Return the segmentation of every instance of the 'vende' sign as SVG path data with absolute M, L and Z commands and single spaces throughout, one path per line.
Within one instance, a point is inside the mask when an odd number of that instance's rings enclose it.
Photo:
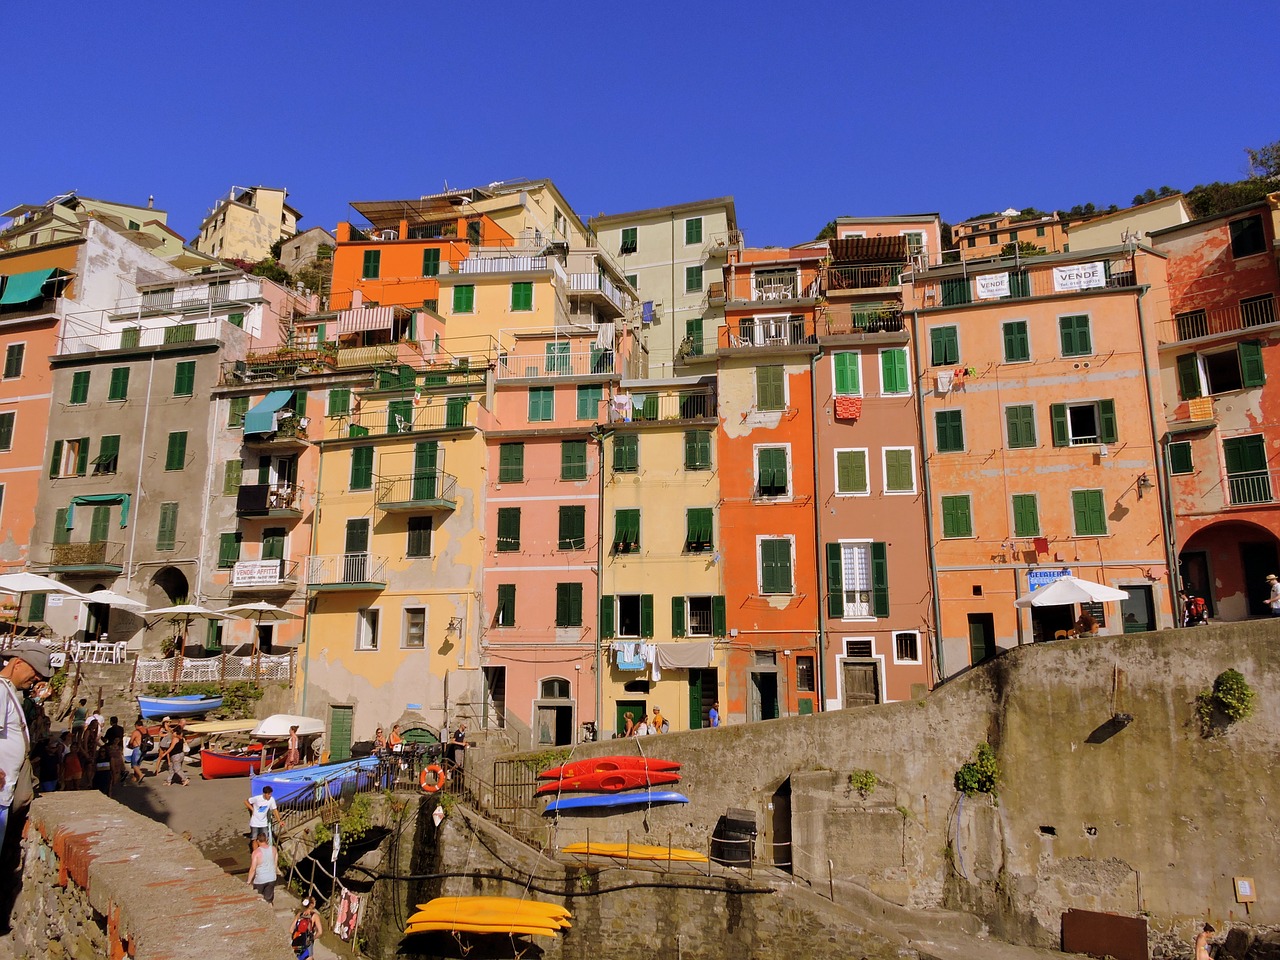
M 1106 283 L 1105 265 L 1101 261 L 1053 268 L 1054 292 L 1072 291 L 1104 287 Z

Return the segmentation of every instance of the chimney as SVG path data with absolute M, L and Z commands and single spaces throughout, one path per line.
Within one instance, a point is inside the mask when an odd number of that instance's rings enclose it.
M 148 209 L 154 209 L 154 199 L 155 201 L 154 195 L 149 195 L 148 200 Z

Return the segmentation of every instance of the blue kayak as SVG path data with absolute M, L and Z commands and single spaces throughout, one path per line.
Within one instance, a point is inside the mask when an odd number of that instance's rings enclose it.
M 376 756 L 322 765 L 314 765 L 253 775 L 251 779 L 251 790 L 254 795 L 260 794 L 264 786 L 271 786 L 277 805 L 312 803 L 335 799 L 371 788 L 377 780 L 379 761 Z
M 645 791 L 604 795 L 580 796 L 558 799 L 549 803 L 543 812 L 544 816 L 566 811 L 615 807 L 642 806 L 673 803 L 689 803 L 688 798 L 678 792 L 661 790 Z

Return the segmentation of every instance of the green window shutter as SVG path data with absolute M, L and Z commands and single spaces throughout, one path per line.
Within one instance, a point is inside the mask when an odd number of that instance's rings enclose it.
M 555 626 L 564 628 L 570 624 L 569 605 L 569 588 L 572 584 L 562 583 L 557 583 L 556 589 Z
M 671 633 L 673 637 L 683 637 L 686 635 L 685 624 L 685 610 L 686 602 L 684 596 L 673 596 L 671 610 Z
M 1193 472 L 1193 464 L 1191 444 L 1188 440 L 1169 444 L 1169 462 L 1171 474 L 1188 474 Z
M 75 476 L 85 476 L 88 470 L 90 446 L 88 437 L 79 438 L 78 442 L 75 470 Z M 183 433 L 184 442 L 183 449 L 185 452 L 185 433 Z
M 872 542 L 871 547 L 872 612 L 875 617 L 886 617 L 890 616 L 889 599 L 889 581 L 887 567 L 887 544 L 883 542 Z
M 769 411 L 782 410 L 786 407 L 784 375 L 784 368 L 780 366 L 762 366 L 756 368 L 757 409 Z
M 712 596 L 712 632 L 715 637 L 724 637 L 727 633 L 726 599 L 723 595 Z
M 112 368 L 109 389 L 108 400 L 119 401 L 127 399 L 130 371 L 128 367 Z
M 258 459 L 257 483 L 262 485 L 270 483 L 272 457 L 269 455 L 262 455 Z
M 92 512 L 89 539 L 89 543 L 102 543 L 107 541 L 110 527 L 111 512 L 109 506 L 95 506 Z
M 10 412 L 0 413 L 0 451 L 6 451 L 12 448 L 16 416 L 16 412 L 8 411 Z
M 1118 426 L 1114 399 L 1105 399 L 1098 402 L 1099 442 L 1109 444 L 1118 442 Z
M 970 282 L 967 277 L 956 277 L 942 280 L 942 302 L 944 306 L 949 306 L 966 304 L 972 301 Z
M 169 433 L 166 456 L 166 471 L 174 471 L 181 470 L 185 468 L 187 440 L 188 435 L 185 430 Z
M 347 388 L 333 388 L 328 392 L 327 407 L 327 416 L 342 416 L 349 415 L 351 407 L 351 390 Z
M 1016 405 L 1005 408 L 1008 437 L 1008 447 L 1013 448 L 1035 447 L 1037 443 L 1034 416 L 1034 408 L 1030 405 Z
M 27 617 L 28 622 L 40 623 L 44 621 L 47 597 L 47 593 L 38 592 L 30 595 L 29 607 Z
M 654 597 L 650 594 L 645 594 L 641 596 L 640 621 L 640 632 L 641 638 L 652 638 L 654 634 Z
M 633 434 L 615 435 L 613 443 L 613 468 L 615 472 L 636 472 L 638 468 L 638 437 Z
M 703 269 L 701 265 L 687 266 L 685 272 L 685 293 L 700 292 L 703 288 Z
M 233 326 L 239 328 L 243 328 L 244 324 L 244 315 L 241 311 L 236 313 L 230 313 L 228 316 L 228 322 Z M 321 332 L 321 340 L 323 336 Z
M 569 587 L 569 606 L 568 613 L 570 626 L 581 626 L 583 621 L 582 605 L 583 601 L 583 585 L 579 583 L 571 583 Z
M 964 443 L 962 411 L 958 410 L 936 411 L 935 418 L 936 446 L 937 452 L 959 452 L 964 450 Z
M 1011 321 L 1003 324 L 1004 358 L 1006 362 L 1016 362 L 1030 360 L 1028 331 L 1026 321 Z
M 423 255 L 422 276 L 427 277 L 438 276 L 440 272 L 441 251 L 438 247 L 424 248 Z
M 962 538 L 971 537 L 973 533 L 970 505 L 970 497 L 966 495 L 942 496 L 941 501 L 943 520 L 943 538 Z
M 499 448 L 499 482 L 522 482 L 524 478 L 523 466 L 524 462 L 524 443 L 502 443 Z
M 859 354 L 855 352 L 842 352 L 834 355 L 835 381 L 835 394 L 843 396 L 860 394 L 859 373 Z
M 697 316 L 687 319 L 685 326 L 685 336 L 690 346 L 690 356 L 702 356 L 704 352 L 704 324 L 702 316 Z
M 826 548 L 826 569 L 828 600 L 827 605 L 827 615 L 832 618 L 842 618 L 844 614 L 844 596 L 842 554 L 842 549 L 840 543 L 827 543 Z
M 634 253 L 638 250 L 637 241 L 637 236 L 638 228 L 632 227 L 622 229 L 619 253 L 622 254 Z
M 529 393 L 529 421 L 534 422 L 542 422 L 554 420 L 554 387 L 531 387 Z
M 156 545 L 156 550 L 175 550 L 179 504 L 175 502 L 161 503 Z
M 406 557 L 431 557 L 431 541 L 433 526 L 432 518 L 428 516 L 412 516 L 407 519 L 406 530 Z
M 909 392 L 905 350 L 897 348 L 882 350 L 881 355 L 882 381 L 881 392 L 889 395 L 904 394 Z
M 219 534 L 219 554 L 218 567 L 224 569 L 232 567 L 239 559 L 240 555 L 241 535 L 237 532 Z
M 96 466 L 95 473 L 109 474 L 117 472 L 121 437 L 117 435 L 107 435 L 100 438 L 99 454 L 94 462 Z
M 698 469 L 699 465 L 697 449 L 696 431 L 687 431 L 684 436 L 685 443 L 684 446 L 685 452 L 684 465 L 686 470 Z
M 785 448 L 762 448 L 757 451 L 758 481 L 758 494 L 765 497 L 784 496 L 789 490 L 789 481 Z
M 1063 356 L 1078 356 L 1087 355 L 1092 352 L 1089 316 L 1085 315 L 1077 316 L 1063 317 L 1059 319 L 1061 350 Z
M 585 507 L 571 505 L 559 507 L 559 534 L 558 545 L 560 550 L 578 550 L 585 549 Z
M 860 450 L 845 450 L 837 452 L 836 459 L 837 493 L 867 493 L 867 474 L 866 451 Z
M 25 348 L 25 343 L 9 344 L 6 349 L 3 377 L 7 379 L 19 377 L 22 373 Z
M 1264 386 L 1266 381 L 1260 341 L 1241 341 L 1238 345 L 1238 354 L 1242 381 L 1242 385 L 1246 387 Z
M 466 426 L 467 420 L 467 414 L 471 399 L 470 396 L 451 396 L 446 399 L 446 417 L 445 426 L 449 428 L 458 428 Z
M 690 245 L 701 244 L 703 236 L 703 221 L 701 217 L 685 219 L 685 244 Z
M 241 460 L 234 460 L 225 462 L 224 469 L 224 480 L 222 493 L 226 496 L 235 496 L 241 486 L 243 465 Z
M 176 365 L 173 392 L 174 397 L 185 396 L 192 396 L 194 392 L 196 369 L 196 361 L 181 361 Z
M 435 499 L 438 494 L 438 483 L 439 479 L 438 466 L 439 446 L 437 441 L 425 441 L 414 444 L 414 466 L 411 495 L 413 500 L 422 500 Z
M 1030 278 L 1028 272 L 1024 270 L 1010 272 L 1010 298 L 1025 298 L 1030 296 Z
M 515 626 L 515 614 L 516 584 L 498 584 L 497 591 L 497 609 L 494 623 L 499 626 Z
M 617 509 L 615 515 L 614 550 L 618 552 L 631 552 L 639 548 L 639 509 Z
M 609 639 L 614 637 L 615 633 L 614 627 L 615 613 L 614 597 L 610 595 L 602 595 L 600 599 L 599 618 L 599 633 L 601 639 Z
M 529 282 L 514 282 L 511 286 L 511 301 L 510 306 L 512 311 L 525 312 L 533 310 L 533 284 Z
M 596 420 L 599 416 L 600 402 L 602 398 L 602 391 L 600 385 L 579 385 L 577 389 L 577 420 Z
M 1066 447 L 1070 444 L 1066 404 L 1059 403 L 1050 405 L 1051 428 L 1053 447 Z
M 122 330 L 120 334 L 120 349 L 126 349 L 136 348 L 140 345 L 141 331 L 141 327 L 129 327 Z
M 1017 494 L 1012 496 L 1012 502 L 1014 525 L 1014 536 L 1021 538 L 1040 536 L 1040 528 L 1038 516 L 1038 504 L 1037 497 L 1033 494 Z
M 79 405 L 87 403 L 90 383 L 90 371 L 80 371 L 73 373 L 69 401 L 72 405 Z
M 379 277 L 380 273 L 380 250 L 366 250 L 363 254 L 362 278 L 367 279 L 374 279 Z
M 374 448 L 370 446 L 358 446 L 351 449 L 350 490 L 367 490 L 372 489 L 374 454 Z
M 685 551 L 690 552 L 701 552 L 711 549 L 713 542 L 713 510 L 709 508 L 687 508 L 686 513 L 686 530 Z
M 914 451 L 909 449 L 899 449 L 884 451 L 885 471 L 885 489 L 892 492 L 908 492 L 914 490 L 915 486 L 914 463 Z
M 468 314 L 473 312 L 474 308 L 475 285 L 458 285 L 453 288 L 453 313 Z
M 1072 492 L 1072 499 L 1075 534 L 1079 536 L 1097 536 L 1106 534 L 1106 522 L 1102 492 L 1097 490 L 1078 490 Z
M 70 535 L 71 531 L 67 528 L 67 516 L 69 512 L 69 508 L 58 508 L 55 512 L 55 519 L 52 540 L 53 544 L 65 544 L 70 542 Z
M 782 539 L 767 539 L 760 541 L 761 582 L 762 592 L 766 594 L 774 594 L 791 593 L 792 587 L 790 542 Z
M 63 454 L 64 444 L 64 440 L 57 440 L 53 442 L 50 462 L 49 475 L 50 478 L 58 478 L 61 474 L 61 463 Z
M 414 405 L 412 400 L 393 400 L 388 402 L 386 431 L 387 435 L 410 432 L 414 429 Z
M 521 508 L 498 508 L 498 531 L 496 548 L 498 552 L 515 552 L 520 550 L 521 530 Z
M 1180 355 L 1176 359 L 1176 371 L 1179 395 L 1181 399 L 1186 400 L 1198 398 L 1202 395 L 1198 355 L 1194 353 Z
M 243 428 L 245 418 L 249 405 L 249 397 L 246 396 L 242 397 L 232 397 L 229 401 L 229 411 L 227 424 L 228 428 Z
M 956 326 L 949 326 L 935 327 L 930 329 L 931 347 L 931 365 L 936 366 L 948 366 L 959 363 L 958 346 L 958 336 Z
M 561 480 L 582 480 L 587 478 L 587 470 L 586 441 L 571 440 L 561 442 Z

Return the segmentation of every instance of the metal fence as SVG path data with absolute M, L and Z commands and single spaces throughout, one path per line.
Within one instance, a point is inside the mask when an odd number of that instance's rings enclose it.
M 333 555 L 315 555 L 308 557 L 307 580 L 308 585 L 330 585 L 380 583 L 385 582 L 385 569 L 387 561 L 386 557 L 365 553 L 348 553 Z
M 174 657 L 159 659 L 137 658 L 134 674 L 135 683 L 201 682 L 212 683 L 247 680 L 291 681 L 293 674 L 293 654 L 280 655 L 240 656 L 223 656 L 204 658 L 183 658 L 179 669 Z

